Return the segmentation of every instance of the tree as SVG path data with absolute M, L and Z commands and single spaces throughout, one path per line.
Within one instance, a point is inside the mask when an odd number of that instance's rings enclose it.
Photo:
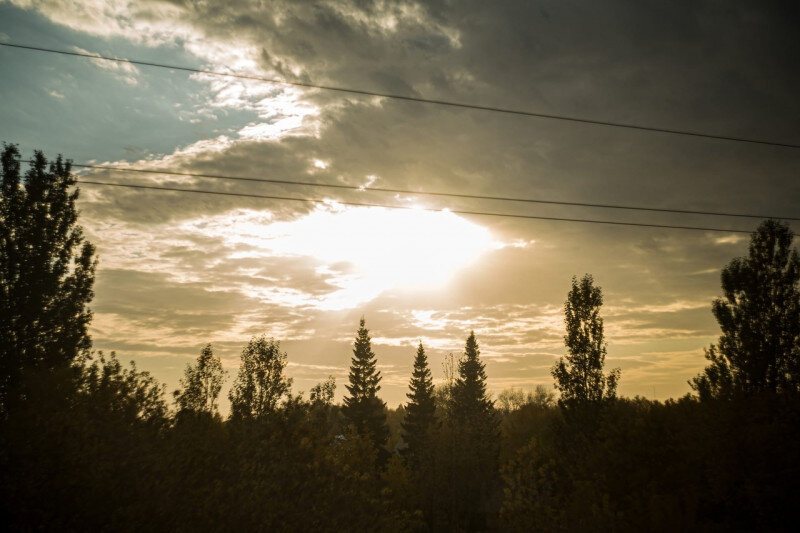
M 310 393 L 310 401 L 312 405 L 329 406 L 332 404 L 336 387 L 335 377 L 331 375 L 323 382 L 319 383 L 311 388 Z
M 138 370 L 134 361 L 130 361 L 130 368 L 125 368 L 116 356 L 115 352 L 111 352 L 107 358 L 102 351 L 93 356 L 88 356 L 81 359 L 82 369 L 78 392 L 90 410 L 95 411 L 95 417 L 101 412 L 114 421 L 130 423 L 137 420 L 159 426 L 166 426 L 168 410 L 165 398 L 165 387 L 148 372 Z
M 371 348 L 371 341 L 362 316 L 355 341 L 349 374 L 349 385 L 345 385 L 349 395 L 344 398 L 343 412 L 345 416 L 359 434 L 368 436 L 376 447 L 381 447 L 387 442 L 389 434 L 385 412 L 385 403 L 377 397 L 377 392 L 380 388 L 381 373 L 376 369 L 376 358 Z
M 409 386 L 410 392 L 406 394 L 410 401 L 407 405 L 405 418 L 402 424 L 403 432 L 403 438 L 408 445 L 408 453 L 412 456 L 419 453 L 426 443 L 429 430 L 435 421 L 435 408 L 434 389 L 431 372 L 428 365 L 428 361 L 421 341 L 414 360 L 413 371 Z
M 202 350 L 200 355 L 197 359 L 195 365 L 187 364 L 184 373 L 184 377 L 179 381 L 183 389 L 173 392 L 178 405 L 179 412 L 204 413 L 212 416 L 218 412 L 217 401 L 226 372 L 222 367 L 221 360 L 213 354 L 211 345 L 207 344 Z
M 485 365 L 480 359 L 480 350 L 474 333 L 472 330 L 466 341 L 464 353 L 458 363 L 458 375 L 452 387 L 448 427 L 452 439 L 450 453 L 448 479 L 453 486 L 450 490 L 450 518 L 453 522 L 462 521 L 462 526 L 468 530 L 485 530 L 492 510 L 490 502 L 498 483 L 499 437 L 499 419 L 494 408 L 494 403 L 487 394 Z
M 469 423 L 485 417 L 490 414 L 493 416 L 493 403 L 486 394 L 486 381 L 485 364 L 481 362 L 478 344 L 473 330 L 466 340 L 464 356 L 458 363 L 459 374 L 452 387 L 451 413 L 454 418 L 461 423 Z
M 287 354 L 280 351 L 280 343 L 272 338 L 268 339 L 263 335 L 259 337 L 253 337 L 243 350 L 241 356 L 241 362 L 237 377 L 229 394 L 231 405 L 231 419 L 256 419 L 275 412 L 281 399 L 290 393 L 291 385 L 291 379 L 285 378 L 284 371 L 287 361 Z
M 800 390 L 800 258 L 796 249 L 791 248 L 794 234 L 787 224 L 768 219 L 762 223 L 752 235 L 747 257 L 735 258 L 721 272 L 721 283 L 724 296 L 715 300 L 711 309 L 722 331 L 717 347 L 713 345 L 705 352 L 710 365 L 690 382 L 702 399 L 729 397 L 735 394 L 750 395 L 765 392 L 779 393 Z
M 559 402 L 562 406 L 574 403 L 599 402 L 604 399 L 612 399 L 616 397 L 616 389 L 620 373 L 619 369 L 613 369 L 606 377 L 603 373 L 606 351 L 603 329 L 603 320 L 599 314 L 603 301 L 600 287 L 595 287 L 592 276 L 587 274 L 579 282 L 575 276 L 572 280 L 572 287 L 565 305 L 565 323 L 566 327 L 565 344 L 569 353 L 554 366 L 551 373 L 556 381 L 556 388 L 562 393 Z
M 19 152 L 15 145 L 4 145 L 2 156 L 2 179 L 0 193 L 0 413 L 6 410 L 10 397 L 23 381 L 27 372 L 50 371 L 71 364 L 78 355 L 87 354 L 92 345 L 87 329 L 92 316 L 87 306 L 92 299 L 96 262 L 94 245 L 84 240 L 82 229 L 77 223 L 78 211 L 76 205 L 80 189 L 68 190 L 77 182 L 72 175 L 70 161 L 64 162 L 60 156 L 49 165 L 43 154 L 37 151 L 22 183 L 20 177 Z
M 552 407 L 555 403 L 555 395 L 553 391 L 548 389 L 543 385 L 537 384 L 534 392 L 526 392 L 521 389 L 511 388 L 503 390 L 498 396 L 498 401 L 501 411 L 507 414 L 517 410 L 527 405 L 533 405 L 540 408 L 547 408 Z

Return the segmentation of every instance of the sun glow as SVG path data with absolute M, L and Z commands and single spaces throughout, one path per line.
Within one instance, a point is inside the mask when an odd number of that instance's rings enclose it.
M 467 266 L 484 252 L 504 246 L 494 240 L 487 229 L 447 211 L 395 210 L 380 208 L 345 208 L 332 205 L 291 221 L 273 221 L 270 212 L 241 210 L 217 216 L 195 220 L 183 227 L 210 236 L 222 237 L 228 245 L 237 250 L 231 257 L 308 257 L 314 259 L 316 274 L 324 278 L 332 288 L 327 294 L 309 293 L 302 303 L 295 297 L 286 304 L 297 305 L 303 304 L 325 309 L 349 308 L 374 298 L 384 291 L 396 288 L 434 288 L 445 284 L 458 270 Z M 275 294 L 269 290 L 253 292 Z M 293 287 L 302 291 L 304 287 Z

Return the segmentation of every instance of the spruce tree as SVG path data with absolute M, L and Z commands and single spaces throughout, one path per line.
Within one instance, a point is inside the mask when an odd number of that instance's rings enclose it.
M 615 398 L 620 371 L 614 368 L 607 377 L 603 373 L 606 351 L 603 328 L 603 320 L 599 314 L 603 302 L 601 288 L 595 286 L 592 276 L 587 274 L 579 282 L 575 276 L 572 280 L 572 286 L 565 304 L 565 323 L 566 327 L 565 344 L 569 352 L 567 356 L 561 358 L 551 371 L 561 395 L 559 402 L 562 406 L 592 402 Z
M 19 153 L 15 145 L 5 145 L 2 152 L 2 181 L 0 185 L 0 415 L 14 397 L 21 398 L 26 395 L 20 388 L 28 374 L 43 371 L 48 372 L 68 366 L 81 354 L 87 354 L 92 344 L 87 329 L 92 316 L 87 306 L 92 299 L 96 263 L 94 246 L 84 239 L 81 227 L 77 224 L 78 212 L 76 204 L 79 193 L 72 175 L 70 161 L 64 162 L 60 156 L 49 164 L 41 152 L 35 152 L 29 169 L 21 181 Z
M 451 403 L 451 414 L 459 422 L 475 421 L 493 414 L 493 403 L 486 394 L 486 380 L 485 365 L 480 359 L 480 352 L 474 332 L 472 330 L 466 342 L 464 355 L 458 364 L 459 374 L 453 385 Z
M 376 357 L 371 348 L 371 340 L 362 317 L 355 341 L 349 374 L 349 385 L 345 385 L 349 395 L 344 398 L 343 414 L 354 427 L 358 434 L 367 436 L 378 449 L 387 442 L 389 434 L 386 418 L 384 402 L 377 397 L 381 377 L 380 373 L 376 368 Z
M 466 530 L 486 530 L 490 508 L 489 502 L 498 485 L 499 436 L 499 421 L 494 408 L 494 403 L 487 394 L 485 365 L 480 359 L 480 351 L 473 331 L 466 340 L 465 352 L 458 365 L 458 375 L 453 386 L 450 411 L 450 428 L 455 439 L 451 454 L 450 477 L 453 484 L 454 505 L 451 510 L 454 514 L 452 519 L 460 521 Z
M 415 357 L 412 376 L 409 384 L 410 392 L 406 394 L 410 401 L 407 405 L 405 418 L 402 424 L 404 441 L 408 444 L 408 454 L 413 457 L 422 451 L 427 441 L 428 432 L 435 420 L 435 410 L 434 389 L 431 372 L 428 366 L 428 361 L 422 344 L 420 341 Z

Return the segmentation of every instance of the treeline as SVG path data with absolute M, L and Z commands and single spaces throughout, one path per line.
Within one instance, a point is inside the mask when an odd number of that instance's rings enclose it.
M 393 411 L 379 398 L 381 377 L 364 319 L 358 326 L 343 403 L 334 404 L 335 383 L 332 377 L 312 388 L 307 396 L 295 392 L 285 373 L 287 358 L 278 341 L 262 335 L 247 342 L 229 393 L 231 412 L 224 420 L 217 406 L 226 373 L 209 344 L 187 368 L 170 402 L 164 386 L 151 375 L 92 349 L 88 329 L 96 257 L 77 224 L 77 190 L 67 161 L 47 162 L 39 152 L 23 176 L 15 146 L 3 147 L 0 212 L 0 519 L 10 530 L 29 530 L 510 531 L 750 530 L 791 530 L 800 494 L 800 262 L 789 227 L 777 221 L 764 221 L 752 235 L 748 256 L 735 259 L 721 272 L 723 295 L 711 306 L 722 332 L 718 343 L 707 349 L 708 367 L 689 382 L 696 394 L 665 402 L 618 398 L 619 369 L 607 370 L 601 292 L 590 275 L 573 279 L 564 307 L 566 355 L 552 367 L 555 388 L 540 386 L 533 392 L 505 390 L 492 400 L 476 336 L 470 332 L 461 357 L 447 359 L 444 382 L 435 386 L 424 346 L 416 347 L 406 403 Z

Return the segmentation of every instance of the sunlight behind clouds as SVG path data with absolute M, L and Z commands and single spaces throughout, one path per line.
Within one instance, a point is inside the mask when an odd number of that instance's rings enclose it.
M 301 292 L 293 293 L 292 298 L 282 300 L 289 305 L 308 305 L 321 309 L 340 309 L 351 308 L 376 297 L 383 291 L 395 288 L 434 288 L 446 283 L 458 270 L 467 266 L 486 251 L 501 248 L 503 244 L 494 240 L 488 229 L 449 212 L 435 212 L 420 210 L 392 210 L 381 208 L 337 208 L 319 209 L 293 221 L 273 221 L 270 212 L 242 210 L 186 222 L 182 229 L 207 236 L 222 238 L 233 250 L 231 257 L 310 257 L 320 262 L 316 272 L 325 276 L 334 290 L 324 295 L 307 295 L 300 299 Z M 259 295 L 268 299 L 275 293 L 260 291 Z M 250 249 L 242 253 L 243 246 Z

